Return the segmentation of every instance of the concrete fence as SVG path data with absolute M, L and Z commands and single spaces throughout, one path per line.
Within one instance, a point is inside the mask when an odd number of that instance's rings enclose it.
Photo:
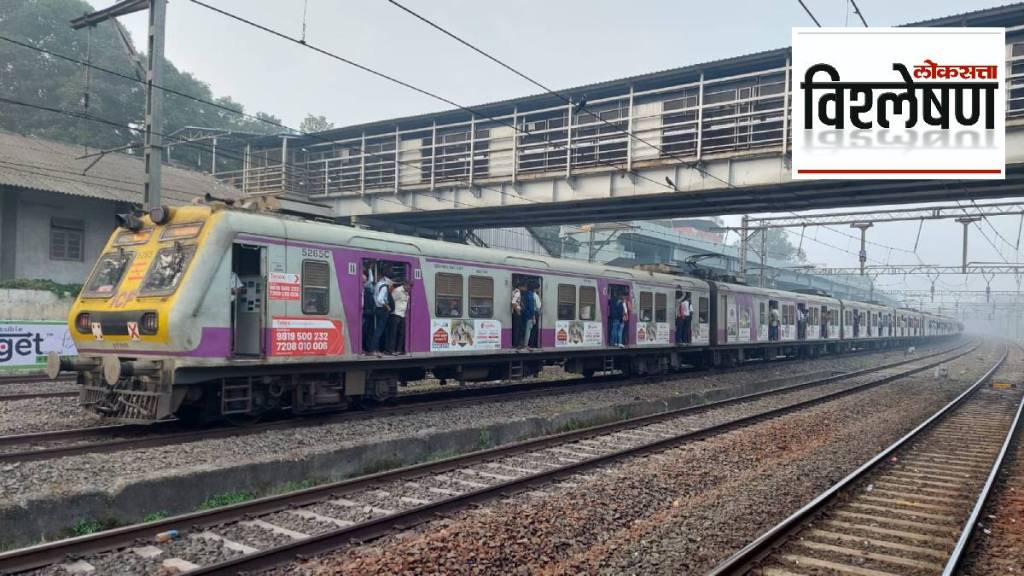
M 0 289 L 0 320 L 7 321 L 66 321 L 75 297 L 69 296 L 62 298 L 52 292 L 43 290 L 9 289 Z

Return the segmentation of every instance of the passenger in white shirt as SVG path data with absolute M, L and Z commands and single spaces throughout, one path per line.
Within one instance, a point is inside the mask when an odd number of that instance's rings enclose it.
M 387 338 L 387 352 L 393 355 L 405 354 L 405 321 L 409 300 L 409 292 L 403 281 L 396 281 L 391 291 L 391 297 L 394 303 L 394 308 L 391 312 L 389 319 Z

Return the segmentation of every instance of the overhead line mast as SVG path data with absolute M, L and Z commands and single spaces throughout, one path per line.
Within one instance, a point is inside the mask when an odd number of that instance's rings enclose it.
M 145 174 L 143 196 L 143 207 L 147 210 L 160 206 L 161 200 L 161 176 L 163 145 L 161 135 L 163 116 L 163 94 L 155 88 L 162 85 L 164 62 L 164 42 L 166 18 L 166 0 L 123 0 L 105 9 L 86 14 L 71 21 L 71 27 L 76 30 L 86 27 L 92 27 L 99 23 L 125 15 L 148 9 L 149 13 L 147 62 L 146 77 L 146 107 L 144 123 L 144 156 Z

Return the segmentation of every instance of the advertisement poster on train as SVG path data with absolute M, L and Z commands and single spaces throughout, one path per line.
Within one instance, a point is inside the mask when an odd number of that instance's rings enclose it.
M 576 321 L 558 320 L 555 325 L 555 347 L 572 347 L 601 346 L 603 342 L 602 323 L 593 321 Z
M 490 319 L 434 319 L 431 323 L 430 344 L 432 352 L 480 350 L 496 350 L 501 348 L 501 321 Z
M 276 356 L 294 356 L 339 355 L 345 352 L 341 321 L 325 318 L 293 317 L 273 317 L 271 327 L 270 354 Z
M 670 328 L 668 322 L 657 322 L 651 321 L 649 322 L 638 322 L 636 329 L 636 342 L 638 345 L 647 344 L 669 344 Z
M 746 342 L 750 340 L 751 332 L 751 310 L 749 304 L 743 304 L 739 310 L 738 330 L 737 341 L 742 342 Z
M 44 368 L 46 364 L 46 355 L 53 350 L 64 356 L 76 356 L 77 352 L 66 322 L 22 322 L 0 322 L 0 372 L 10 369 Z
M 297 301 L 300 300 L 300 274 L 277 272 L 270 272 L 268 279 L 268 295 L 271 300 Z

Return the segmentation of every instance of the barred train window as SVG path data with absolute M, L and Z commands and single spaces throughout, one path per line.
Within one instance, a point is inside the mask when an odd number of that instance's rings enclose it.
M 667 295 L 663 293 L 655 293 L 655 314 L 654 318 L 656 322 L 667 322 Z
M 301 289 L 302 293 L 302 313 L 310 315 L 322 315 L 329 313 L 329 295 L 330 279 L 329 266 L 326 262 L 310 260 L 304 260 L 302 264 Z
M 579 286 L 579 320 L 594 320 L 596 316 L 596 308 L 597 296 L 596 287 L 588 286 Z
M 435 277 L 435 316 L 442 318 L 457 318 L 462 317 L 463 289 L 463 277 L 457 274 L 438 272 Z
M 709 297 L 700 297 L 698 301 L 698 322 L 701 324 L 705 324 L 709 323 Z
M 493 303 L 494 301 L 493 278 L 481 276 L 470 276 L 468 288 L 469 294 L 469 316 L 472 318 L 493 318 Z
M 640 317 L 640 321 L 647 322 L 653 320 L 653 296 L 651 292 L 647 292 L 641 291 L 639 297 Z
M 558 284 L 557 291 L 557 316 L 558 320 L 571 320 L 575 319 L 576 313 L 576 286 L 568 284 Z
M 84 221 L 62 218 L 52 218 L 50 230 L 50 260 L 83 261 L 84 230 Z

